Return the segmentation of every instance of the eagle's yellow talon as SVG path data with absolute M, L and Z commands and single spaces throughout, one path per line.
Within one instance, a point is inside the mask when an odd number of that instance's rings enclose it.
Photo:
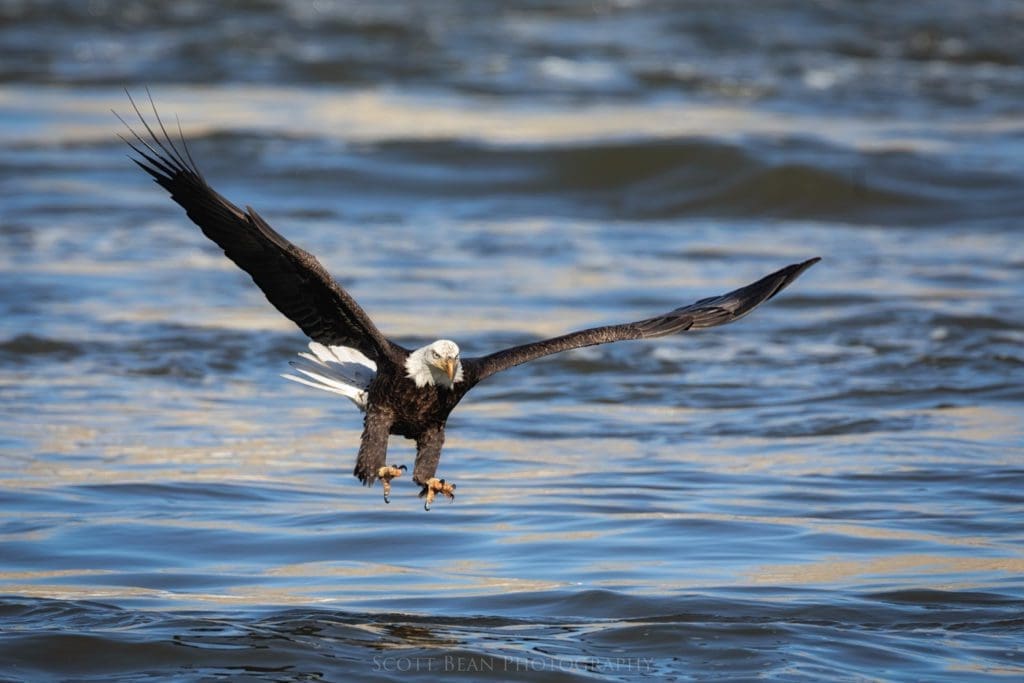
M 398 477 L 408 469 L 404 465 L 397 467 L 392 465 L 379 467 L 377 474 L 382 483 L 385 503 L 390 504 L 391 479 Z
M 429 511 L 437 493 L 447 496 L 450 502 L 454 502 L 454 493 L 456 486 L 454 483 L 447 482 L 444 479 L 430 478 L 424 487 L 423 495 L 427 496 L 424 505 L 424 510 Z

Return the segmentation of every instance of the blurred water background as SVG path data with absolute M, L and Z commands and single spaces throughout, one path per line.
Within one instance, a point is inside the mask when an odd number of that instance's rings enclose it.
M 1024 3 L 1006 0 L 907 2 L 876 1 L 300 2 L 1 2 L 0 21 L 0 680 L 621 680 L 644 676 L 660 680 L 1015 680 L 1024 677 L 1024 231 Z M 458 500 L 425 513 L 408 479 L 396 482 L 391 506 L 350 476 L 362 420 L 349 403 L 278 379 L 305 339 L 127 158 L 111 108 L 129 113 L 124 87 L 143 97 L 146 85 L 171 122 L 177 114 L 197 162 L 222 195 L 255 208 L 288 237 L 317 254 L 389 334 L 408 346 L 449 336 L 471 355 L 592 324 L 635 319 L 721 292 L 801 258 L 826 258 L 786 292 L 739 325 L 665 339 L 582 350 L 518 368 L 479 386 L 453 415 L 440 474 L 459 483 Z M 391 459 L 412 465 L 411 445 L 394 439 Z

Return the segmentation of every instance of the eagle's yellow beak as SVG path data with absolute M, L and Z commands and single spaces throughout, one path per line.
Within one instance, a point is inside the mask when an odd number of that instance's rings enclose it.
M 450 381 L 454 381 L 456 370 L 456 360 L 452 358 L 447 358 L 442 361 L 442 368 L 444 370 Z

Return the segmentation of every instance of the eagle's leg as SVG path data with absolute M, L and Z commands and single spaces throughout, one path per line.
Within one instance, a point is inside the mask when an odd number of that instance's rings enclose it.
M 397 467 L 393 465 L 386 465 L 379 468 L 377 473 L 382 483 L 385 504 L 390 503 L 391 484 L 391 480 L 399 476 L 408 469 L 404 464 Z
M 438 428 L 424 432 L 416 439 L 417 445 L 417 453 L 414 470 L 413 481 L 423 487 L 419 495 L 425 498 L 424 509 L 429 510 L 437 494 L 444 494 L 450 501 L 454 500 L 455 484 L 435 477 L 444 441 L 444 425 Z
M 366 414 L 361 442 L 353 474 L 366 486 L 371 486 L 377 479 L 381 479 L 383 486 L 385 503 L 389 502 L 391 480 L 401 474 L 406 468 L 386 465 L 386 458 L 389 435 L 392 419 L 385 413 L 370 410 Z
M 420 497 L 425 497 L 424 510 L 429 511 L 435 498 L 438 493 L 442 494 L 448 497 L 450 502 L 454 500 L 454 491 L 457 485 L 452 482 L 448 482 L 444 479 L 438 479 L 432 476 L 426 483 L 420 493 Z

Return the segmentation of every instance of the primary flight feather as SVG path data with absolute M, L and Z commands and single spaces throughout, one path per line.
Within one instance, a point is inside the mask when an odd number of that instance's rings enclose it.
M 212 189 L 200 172 L 179 129 L 178 143 L 171 138 L 150 98 L 156 129 L 146 121 L 129 93 L 129 98 L 143 128 L 139 133 L 126 123 L 132 139 L 122 138 L 138 156 L 131 159 L 167 191 L 205 235 L 221 247 L 227 257 L 249 274 L 271 303 L 310 337 L 309 351 L 292 364 L 297 374 L 286 378 L 347 397 L 366 414 L 354 474 L 366 486 L 380 479 L 388 502 L 391 481 L 406 469 L 385 463 L 389 435 L 398 435 L 415 440 L 417 447 L 413 476 L 427 509 L 438 494 L 454 499 L 455 484 L 436 477 L 448 415 L 474 385 L 495 373 L 549 354 L 602 343 L 650 338 L 725 324 L 739 319 L 780 292 L 820 258 L 813 258 L 783 268 L 753 283 L 720 296 L 706 298 L 645 320 L 587 329 L 498 351 L 482 357 L 463 358 L 455 341 L 441 340 L 411 351 L 385 337 L 358 303 L 332 278 L 314 256 L 284 238 L 250 207 L 241 209 Z

